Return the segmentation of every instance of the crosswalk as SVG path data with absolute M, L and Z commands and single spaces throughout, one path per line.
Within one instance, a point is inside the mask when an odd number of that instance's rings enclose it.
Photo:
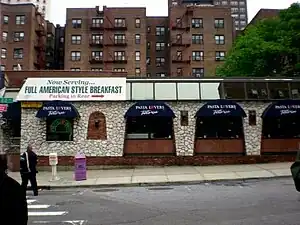
M 56 224 L 71 225 L 85 225 L 87 221 L 83 220 L 64 220 L 60 217 L 66 216 L 69 212 L 67 211 L 62 211 L 58 210 L 55 206 L 47 204 L 40 204 L 38 200 L 36 199 L 32 199 L 29 197 L 27 197 L 28 211 L 28 216 L 31 223 L 29 221 L 29 224 L 39 225 L 40 224 L 45 224 L 52 225 Z

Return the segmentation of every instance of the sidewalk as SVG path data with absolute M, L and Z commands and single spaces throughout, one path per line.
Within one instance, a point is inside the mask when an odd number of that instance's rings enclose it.
M 130 169 L 93 170 L 89 170 L 87 173 L 87 180 L 83 181 L 74 181 L 72 171 L 64 172 L 58 172 L 59 181 L 50 181 L 51 177 L 51 172 L 40 172 L 37 176 L 39 186 L 43 188 L 55 188 L 90 187 L 121 186 L 157 185 L 192 183 L 199 183 L 226 180 L 233 180 L 256 179 L 282 177 L 291 177 L 290 167 L 292 163 L 272 163 L 268 164 L 235 165 L 213 166 L 193 166 L 153 167 Z M 19 173 L 13 172 L 9 172 L 9 175 L 19 181 L 21 180 Z

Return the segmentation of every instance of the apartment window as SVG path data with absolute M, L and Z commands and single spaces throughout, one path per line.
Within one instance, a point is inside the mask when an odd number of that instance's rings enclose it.
M 165 63 L 165 58 L 161 57 L 157 57 L 156 60 L 156 67 L 160 67 L 164 65 Z
M 6 59 L 7 57 L 7 49 L 6 48 L 2 48 L 1 51 L 1 59 Z
M 150 33 L 151 31 L 151 27 L 149 25 L 147 28 L 147 32 Z
M 216 51 L 215 58 L 216 61 L 221 61 L 225 60 L 225 51 Z
M 141 55 L 140 51 L 136 51 L 135 54 L 135 61 L 140 61 L 141 59 Z
M 103 35 L 101 34 L 93 34 L 92 37 L 92 43 L 95 44 L 99 44 L 103 43 Z
M 125 61 L 126 60 L 125 55 L 125 51 L 115 51 L 114 54 L 114 59 L 117 61 Z
M 81 44 L 81 35 L 72 35 L 71 38 L 71 43 L 74 44 Z
M 192 37 L 192 44 L 203 44 L 203 35 L 201 34 L 193 34 Z
M 215 41 L 216 45 L 224 45 L 225 43 L 225 36 L 223 35 L 215 35 Z
M 15 48 L 13 51 L 13 58 L 16 59 L 23 59 L 23 48 Z
M 141 38 L 140 34 L 136 34 L 135 37 L 135 44 L 141 44 Z
M 226 1 L 222 1 L 222 5 L 227 5 L 229 3 Z
M 80 71 L 82 69 L 78 68 L 71 68 L 71 71 L 74 71 L 72 72 L 76 71 Z
M 159 26 L 157 26 L 156 29 L 156 36 L 164 36 L 165 34 L 165 27 Z
M 101 51 L 92 51 L 92 55 L 91 53 L 93 59 L 98 60 L 103 60 L 103 52 Z
M 74 29 L 81 28 L 82 24 L 82 20 L 80 19 L 72 19 L 72 26 Z
M 6 69 L 5 65 L 1 65 L 0 67 L 0 71 L 5 71 Z
M 192 60 L 195 61 L 203 61 L 204 59 L 204 52 L 202 51 L 193 51 L 192 54 Z
M 60 37 L 60 43 L 64 43 L 64 37 Z
M 240 25 L 245 26 L 246 25 L 246 21 L 242 20 L 240 21 Z
M 80 61 L 81 59 L 81 52 L 79 51 L 72 51 L 71 54 L 71 61 Z
M 4 42 L 8 41 L 8 32 L 4 31 L 2 33 L 2 41 Z
M 117 27 L 126 27 L 126 23 L 124 18 L 116 18 L 114 21 L 114 26 Z
M 8 24 L 9 20 L 9 16 L 5 15 L 3 17 L 3 24 Z
M 236 20 L 238 21 L 235 21 L 235 25 L 239 25 L 240 21 Z
M 147 42 L 147 47 L 149 50 L 151 46 L 150 42 Z
M 239 8 L 234 7 L 232 8 L 231 9 L 232 14 L 233 13 L 237 13 L 239 10 Z
M 240 14 L 240 18 L 243 19 L 247 18 L 246 17 L 246 15 L 244 14 Z
M 240 1 L 239 4 L 241 6 L 245 6 L 245 2 L 244 1 Z
M 24 25 L 25 23 L 25 15 L 18 15 L 14 18 L 16 18 L 16 25 Z
M 103 70 L 103 68 L 91 68 L 91 71 L 98 72 L 102 72 Z
M 217 28 L 224 28 L 224 19 L 215 19 L 214 24 L 216 29 Z
M 203 28 L 203 19 L 201 18 L 193 18 L 192 21 L 192 28 Z
M 115 68 L 114 67 L 113 72 L 125 72 L 125 68 Z
M 240 8 L 239 11 L 244 13 L 246 10 L 245 8 Z
M 135 28 L 141 28 L 141 22 L 140 18 L 136 18 L 135 21 Z
M 141 69 L 139 68 L 135 68 L 135 74 L 136 76 L 140 76 L 141 74 Z
M 14 41 L 17 42 L 24 41 L 24 36 L 25 36 L 24 32 L 14 32 Z
M 101 27 L 103 25 L 104 21 L 104 19 L 102 18 L 93 18 L 92 21 L 92 27 Z
M 234 6 L 237 6 L 238 5 L 238 1 L 231 1 L 231 3 L 230 4 Z
M 117 44 L 125 44 L 126 41 L 124 40 L 126 39 L 125 34 L 115 34 L 114 37 L 114 43 Z
M 17 71 L 22 70 L 22 65 L 18 64 L 20 65 L 13 65 L 12 69 L 13 71 Z
M 197 78 L 202 77 L 204 76 L 204 68 L 192 68 L 192 75 L 195 77 L 199 77 Z
M 156 45 L 156 51 L 161 51 L 165 50 L 165 43 L 163 42 L 157 42 Z

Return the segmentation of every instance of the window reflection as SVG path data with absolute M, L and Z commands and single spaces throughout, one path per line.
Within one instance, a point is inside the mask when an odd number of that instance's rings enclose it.
M 268 97 L 267 86 L 265 82 L 253 82 L 251 83 L 246 83 L 246 87 L 247 95 L 248 99 L 267 99 Z
M 268 84 L 270 96 L 271 99 L 283 99 L 290 98 L 289 90 L 289 86 L 288 83 L 278 82 L 271 82 Z
M 245 99 L 245 89 L 244 82 L 224 82 L 224 94 L 226 99 Z
M 292 82 L 291 84 L 290 82 L 291 94 L 292 99 L 300 99 L 300 83 L 298 82 Z

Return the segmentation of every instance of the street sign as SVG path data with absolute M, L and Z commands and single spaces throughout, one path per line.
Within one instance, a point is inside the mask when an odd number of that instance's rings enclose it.
M 6 104 L 0 104 L 0 112 L 6 112 L 8 107 L 8 105 Z
M 8 104 L 13 103 L 14 99 L 12 98 L 2 98 L 4 97 L 0 98 L 0 104 Z

